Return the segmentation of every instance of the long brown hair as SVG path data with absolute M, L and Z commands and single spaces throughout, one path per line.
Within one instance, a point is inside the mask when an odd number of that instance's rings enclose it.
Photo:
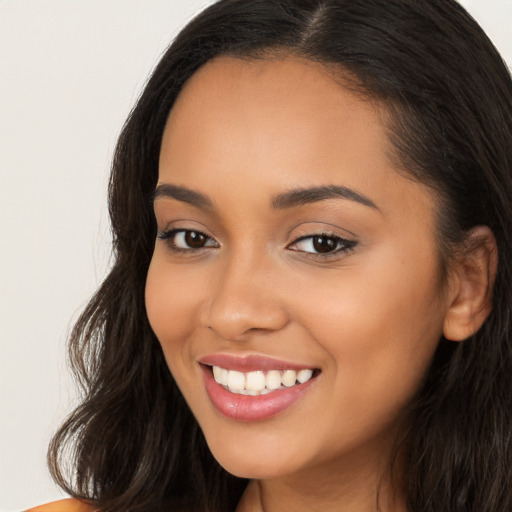
M 432 187 L 439 194 L 438 232 L 442 258 L 449 258 L 450 249 L 473 225 L 489 225 L 497 239 L 499 267 L 493 295 L 493 310 L 480 331 L 467 341 L 456 345 L 442 339 L 424 382 L 409 409 L 409 427 L 400 447 L 405 455 L 404 483 L 410 512 L 503 512 L 512 509 L 512 240 L 512 81 L 503 60 L 475 21 L 454 0 L 221 0 L 204 11 L 179 34 L 159 63 L 124 126 L 115 153 L 109 191 L 114 253 L 112 270 L 79 319 L 70 337 L 70 358 L 83 392 L 83 401 L 54 436 L 49 451 L 50 468 L 56 481 L 73 496 L 95 500 L 101 512 L 147 512 L 180 509 L 216 512 L 233 510 L 247 482 L 227 474 L 210 455 L 202 434 L 174 382 L 147 319 L 144 301 L 145 279 L 157 235 L 151 200 L 157 179 L 160 144 L 166 119 L 184 83 L 203 64 L 221 54 L 257 59 L 276 49 L 343 69 L 355 90 L 386 105 L 391 115 L 389 130 L 401 171 Z

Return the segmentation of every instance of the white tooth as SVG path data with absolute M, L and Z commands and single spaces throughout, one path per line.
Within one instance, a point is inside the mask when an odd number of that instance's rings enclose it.
M 228 384 L 229 371 L 227 369 L 221 368 L 220 369 L 220 384 L 225 386 L 229 385 Z
M 272 392 L 272 390 L 270 389 L 265 388 L 258 393 L 261 395 L 265 395 Z
M 241 390 L 245 389 L 245 377 L 244 373 L 232 370 L 229 370 L 228 373 L 227 386 L 232 390 Z
M 312 376 L 313 372 L 309 369 L 302 369 L 304 370 L 300 370 L 297 374 L 297 379 L 300 383 L 304 383 L 308 381 Z
M 221 368 L 217 366 L 213 366 L 213 374 L 214 378 L 217 383 L 221 384 L 221 378 L 222 368 Z
M 266 381 L 264 373 L 261 371 L 253 371 L 246 374 L 246 378 L 245 387 L 247 390 L 254 391 L 259 391 L 265 388 Z
M 259 395 L 259 391 L 251 390 L 246 390 L 245 392 L 246 394 L 251 396 L 255 396 Z
M 281 381 L 284 386 L 289 387 L 295 385 L 296 380 L 297 376 L 296 372 L 293 370 L 285 370 L 282 375 L 281 377 Z
M 249 393 L 248 391 L 244 390 L 240 390 L 239 390 L 234 389 L 229 391 L 232 391 L 234 393 L 244 395 L 248 395 Z
M 267 373 L 266 378 L 266 388 L 270 390 L 274 390 L 279 388 L 280 386 L 281 388 L 281 375 L 279 371 L 277 370 L 272 370 Z

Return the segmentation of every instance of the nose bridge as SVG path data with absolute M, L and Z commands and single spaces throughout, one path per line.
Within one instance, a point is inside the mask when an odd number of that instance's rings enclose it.
M 285 305 L 279 296 L 272 259 L 268 254 L 257 253 L 246 248 L 238 251 L 234 251 L 219 262 L 218 273 L 210 297 L 209 303 L 207 307 L 205 323 L 221 337 L 230 340 L 241 340 L 246 338 L 248 332 L 261 331 L 275 331 L 285 326 L 288 320 Z

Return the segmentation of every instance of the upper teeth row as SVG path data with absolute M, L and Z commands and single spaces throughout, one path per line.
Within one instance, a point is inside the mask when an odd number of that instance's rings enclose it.
M 304 369 L 297 372 L 293 370 L 272 370 L 267 372 L 259 371 L 253 371 L 245 373 L 233 370 L 228 370 L 217 366 L 213 366 L 213 373 L 215 381 L 220 384 L 227 387 L 232 392 L 243 394 L 261 394 L 285 387 L 290 387 L 297 383 L 306 383 L 312 376 L 314 370 L 308 369 Z

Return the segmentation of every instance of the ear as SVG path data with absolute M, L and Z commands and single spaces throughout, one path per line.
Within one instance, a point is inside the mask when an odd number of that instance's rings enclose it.
M 449 303 L 443 326 L 443 334 L 446 339 L 454 341 L 461 341 L 468 338 L 478 331 L 490 313 L 492 306 L 492 291 L 497 269 L 498 259 L 496 242 L 492 231 L 486 226 L 477 226 L 471 230 L 463 249 L 463 253 L 457 258 L 451 269 L 450 283 L 448 295 Z

